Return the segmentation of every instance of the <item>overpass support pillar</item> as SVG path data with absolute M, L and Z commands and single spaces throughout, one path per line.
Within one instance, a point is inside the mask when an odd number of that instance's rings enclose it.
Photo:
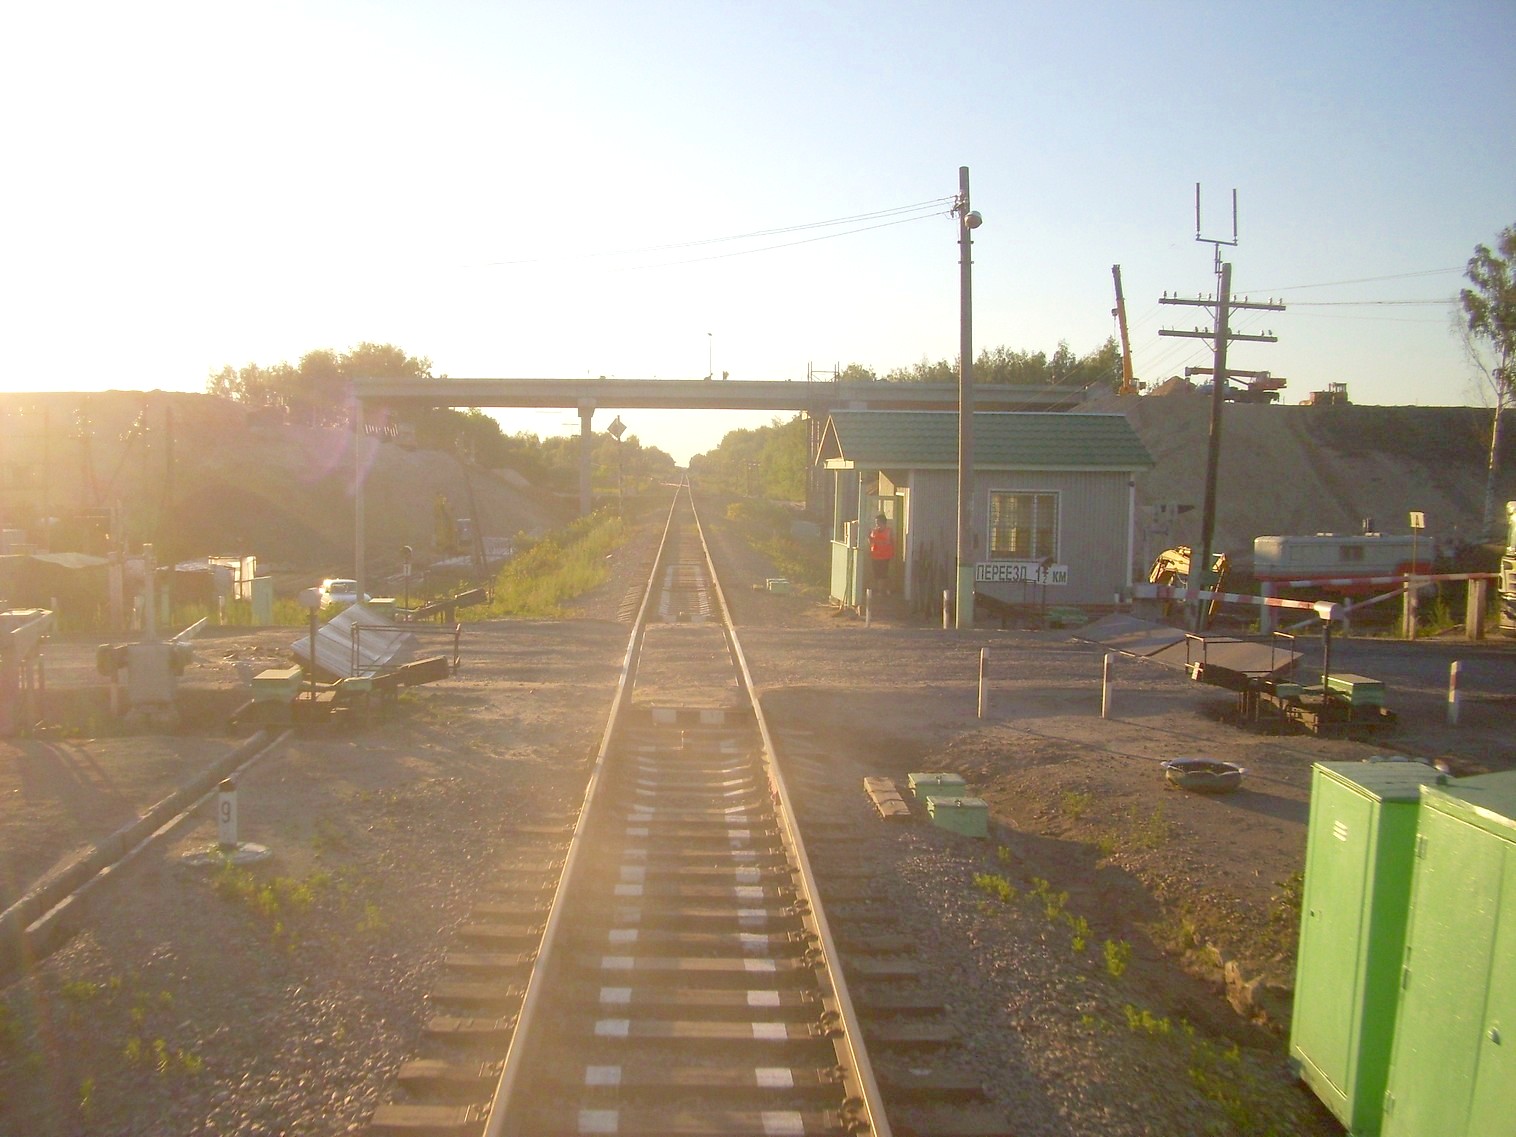
M 591 513 L 592 504 L 591 483 L 591 461 L 593 445 L 593 436 L 591 426 L 595 405 L 592 400 L 579 400 L 578 411 L 580 421 L 579 482 L 580 510 L 581 517 Z

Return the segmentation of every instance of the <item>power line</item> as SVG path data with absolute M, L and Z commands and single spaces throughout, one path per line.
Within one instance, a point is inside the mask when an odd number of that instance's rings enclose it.
M 751 240 L 884 218 L 898 219 L 801 241 L 784 243 L 727 255 L 738 255 L 748 251 L 757 252 L 862 232 L 895 224 L 937 216 L 955 201 L 951 196 L 881 210 L 820 221 L 775 227 L 719 237 L 704 238 L 617 250 L 483 262 L 476 267 L 497 267 L 581 259 L 637 256 L 674 250 Z
M 1451 268 L 1419 270 L 1412 272 L 1367 278 L 1279 287 L 1240 289 L 1245 294 L 1254 292 L 1273 293 L 1356 284 L 1378 282 L 1464 272 L 1464 265 Z
M 835 233 L 831 233 L 799 240 L 709 255 L 643 265 L 630 266 L 620 271 L 630 271 L 634 269 L 666 267 L 737 257 L 818 242 L 935 217 L 935 213 L 903 218 Z
M 1293 301 L 1292 305 L 1297 307 L 1318 306 L 1372 306 L 1376 305 L 1405 306 L 1442 306 L 1458 302 L 1456 296 L 1436 299 L 1406 300 L 1376 300 L 1309 302 Z

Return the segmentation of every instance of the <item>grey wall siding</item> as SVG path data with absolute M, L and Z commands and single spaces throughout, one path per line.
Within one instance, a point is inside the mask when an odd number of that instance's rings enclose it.
M 1058 561 L 1070 567 L 1070 584 L 1045 590 L 1047 602 L 1076 604 L 1107 603 L 1128 581 L 1129 474 L 1122 472 L 991 471 L 976 474 L 974 509 L 974 561 L 988 561 L 988 499 L 991 490 L 1055 492 L 1059 495 Z M 915 471 L 910 474 L 909 554 L 913 563 L 912 594 L 934 594 L 953 585 L 957 514 L 957 475 L 951 470 Z M 1040 602 L 1042 590 L 1014 584 L 985 584 L 978 589 L 1011 602 Z

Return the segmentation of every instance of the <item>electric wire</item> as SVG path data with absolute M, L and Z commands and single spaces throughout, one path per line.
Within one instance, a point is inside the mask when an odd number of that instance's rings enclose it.
M 930 213 L 883 222 L 878 224 L 781 243 L 708 255 L 625 267 L 618 271 L 630 271 L 639 269 L 668 267 L 738 257 L 803 245 L 926 219 L 935 215 Z
M 1373 306 L 1441 306 L 1457 303 L 1457 297 L 1446 297 L 1437 299 L 1375 300 L 1347 301 L 1290 301 L 1290 307 Z
M 1450 268 L 1429 269 L 1375 277 L 1289 286 L 1285 287 L 1253 288 L 1242 290 L 1234 289 L 1234 292 L 1266 293 L 1272 294 L 1309 289 L 1378 282 L 1464 272 L 1464 265 Z
M 887 226 L 941 215 L 956 199 L 952 197 L 943 197 L 901 206 L 826 220 L 774 227 L 737 234 L 665 243 L 628 249 L 587 252 L 563 256 L 526 258 L 483 262 L 477 267 L 502 267 L 564 260 L 643 256 L 668 251 L 752 240 L 885 218 L 897 219 L 794 242 L 788 242 L 722 255 L 731 256 L 763 251 L 853 234 Z M 678 265 L 692 261 L 665 262 Z M 697 260 L 718 258 L 691 258 Z

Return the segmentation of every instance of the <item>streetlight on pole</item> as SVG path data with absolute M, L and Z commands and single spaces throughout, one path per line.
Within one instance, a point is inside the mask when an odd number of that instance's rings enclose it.
M 706 377 L 707 381 L 713 379 L 714 374 L 713 365 L 713 340 L 712 333 L 708 331 L 708 372 Z
M 958 483 L 956 627 L 961 630 L 973 627 L 974 566 L 971 537 L 972 521 L 973 430 L 971 232 L 982 224 L 981 214 L 970 209 L 969 168 L 961 167 L 959 171 L 960 188 L 953 212 L 959 218 L 960 270 L 959 456 Z

